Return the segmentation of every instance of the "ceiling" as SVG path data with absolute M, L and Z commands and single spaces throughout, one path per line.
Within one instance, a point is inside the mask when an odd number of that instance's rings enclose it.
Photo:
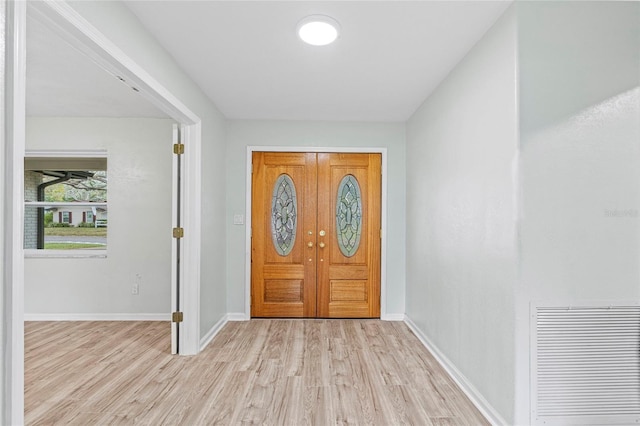
M 28 116 L 81 117 L 168 117 L 158 109 L 140 95 L 111 75 L 74 48 L 54 32 L 34 18 L 28 15 L 27 20 L 26 107 Z
M 165 1 L 125 1 L 127 5 L 147 28 L 218 107 L 228 119 L 344 120 L 349 121 L 406 121 L 432 91 L 492 25 L 508 6 L 510 2 L 464 1 Z M 311 14 L 329 15 L 340 23 L 342 30 L 337 42 L 329 46 L 317 47 L 306 45 L 298 39 L 295 32 L 298 21 Z
M 124 2 L 228 119 L 258 119 L 356 121 L 406 121 L 428 96 L 509 6 L 511 1 L 258 1 L 187 1 L 183 0 L 133 1 Z M 166 116 L 129 88 L 91 62 L 42 25 L 28 23 L 27 102 L 29 115 L 125 116 L 162 117 Z M 329 15 L 341 24 L 341 35 L 337 42 L 329 46 L 317 47 L 306 45 L 297 38 L 295 31 L 298 21 L 311 14 Z

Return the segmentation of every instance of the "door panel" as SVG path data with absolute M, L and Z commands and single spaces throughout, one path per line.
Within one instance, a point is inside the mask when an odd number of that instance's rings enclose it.
M 316 269 L 313 248 L 306 247 L 308 242 L 314 242 L 316 217 L 314 212 L 317 203 L 316 162 L 315 154 L 299 153 L 266 153 L 254 152 L 253 156 L 252 235 L 252 292 L 251 315 L 257 317 L 314 317 L 316 313 Z M 274 186 L 281 174 L 289 175 L 294 184 L 297 201 L 297 211 L 295 223 L 295 238 L 291 251 L 285 255 L 278 253 L 275 248 L 272 236 L 272 210 Z
M 381 174 L 381 154 L 372 154 L 319 153 L 318 158 L 318 207 L 318 232 L 325 230 L 325 237 L 318 236 L 318 316 L 332 318 L 359 317 L 380 317 L 380 224 Z M 348 175 L 352 175 L 359 186 L 361 199 L 361 225 L 357 231 L 361 232 L 358 247 L 350 256 L 346 256 L 340 249 L 338 242 L 338 235 L 342 226 L 338 227 L 337 208 L 340 182 Z M 320 248 L 322 242 L 325 248 Z
M 253 156 L 252 231 L 252 317 L 380 317 L 380 228 L 381 154 L 272 153 L 255 152 Z M 296 190 L 297 211 L 295 240 L 289 252 L 281 248 L 290 246 L 271 236 L 274 226 L 280 230 L 282 222 L 277 211 L 274 219 L 272 209 L 275 194 L 274 186 L 283 173 L 290 178 Z M 341 189 L 346 196 L 338 204 L 338 193 Z M 338 235 L 342 238 L 342 250 L 338 240 Z M 338 206 L 342 209 L 338 220 Z M 289 236 L 285 229 L 281 234 Z M 338 224 L 344 232 L 337 230 Z

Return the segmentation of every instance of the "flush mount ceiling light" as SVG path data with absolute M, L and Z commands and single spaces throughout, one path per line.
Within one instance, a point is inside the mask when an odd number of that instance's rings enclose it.
M 298 36 L 306 43 L 316 46 L 322 46 L 330 44 L 338 38 L 340 27 L 337 21 L 327 16 L 321 15 L 311 15 L 303 19 L 298 23 L 297 30 Z

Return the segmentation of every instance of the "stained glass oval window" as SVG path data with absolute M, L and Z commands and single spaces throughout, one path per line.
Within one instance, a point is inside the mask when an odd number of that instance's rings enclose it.
M 272 240 L 277 253 L 282 256 L 287 256 L 293 248 L 296 236 L 297 218 L 297 199 L 295 186 L 293 181 L 289 175 L 285 174 L 281 174 L 277 179 L 275 183 L 272 196 L 271 225 Z
M 360 187 L 355 176 L 351 175 L 346 175 L 341 181 L 338 189 L 336 207 L 336 221 L 337 227 L 336 232 L 339 248 L 343 255 L 347 257 L 351 257 L 357 252 L 360 242 L 362 227 L 362 203 Z

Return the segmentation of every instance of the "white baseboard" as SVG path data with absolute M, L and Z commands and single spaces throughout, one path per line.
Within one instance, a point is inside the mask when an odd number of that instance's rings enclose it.
M 405 319 L 405 315 L 403 314 L 383 314 L 380 319 L 384 321 L 404 321 Z
M 78 313 L 74 314 L 64 313 L 44 313 L 42 314 L 24 313 L 24 321 L 171 321 L 171 313 L 108 313 L 104 314 L 90 313 Z
M 487 420 L 493 425 L 508 425 L 500 415 L 482 395 L 460 371 L 456 367 L 430 340 L 417 326 L 408 316 L 405 316 L 404 321 L 411 330 L 418 338 L 450 376 Z
M 226 314 L 215 324 L 212 327 L 200 340 L 200 351 L 203 351 L 227 322 L 229 321 L 229 314 Z
M 227 316 L 228 321 L 247 321 L 251 318 L 244 313 L 228 313 Z

